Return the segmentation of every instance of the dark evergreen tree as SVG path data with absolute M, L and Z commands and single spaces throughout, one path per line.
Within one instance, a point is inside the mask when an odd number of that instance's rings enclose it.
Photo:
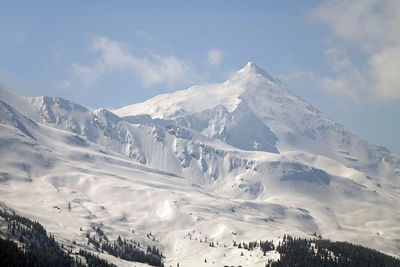
M 293 238 L 292 236 L 285 235 L 284 240 L 276 249 L 280 254 L 280 259 L 275 262 L 268 262 L 269 266 L 275 267 L 286 266 L 363 266 L 367 267 L 378 266 L 400 266 L 400 260 L 382 253 L 375 250 L 356 245 L 346 242 L 333 242 L 329 240 L 319 239 L 311 239 Z

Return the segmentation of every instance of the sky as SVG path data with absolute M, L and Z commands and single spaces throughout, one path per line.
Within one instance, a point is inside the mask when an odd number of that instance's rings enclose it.
M 329 117 L 366 140 L 386 147 L 400 155 L 400 0 L 369 0 L 237 1 L 13 1 L 0 0 L 0 86 L 15 93 L 26 96 L 61 96 L 94 109 L 102 107 L 111 109 L 143 101 L 156 95 L 184 89 L 193 85 L 224 81 L 251 60 L 288 86 L 292 91 Z

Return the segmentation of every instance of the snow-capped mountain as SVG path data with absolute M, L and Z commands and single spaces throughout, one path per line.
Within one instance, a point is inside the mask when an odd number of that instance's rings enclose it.
M 165 252 L 167 263 L 199 265 L 198 254 L 219 263 L 264 266 L 266 258 L 243 259 L 230 246 L 233 240 L 252 241 L 262 239 L 278 240 L 286 233 L 302 236 L 318 233 L 335 240 L 346 240 L 400 256 L 400 211 L 400 157 L 383 147 L 366 142 L 323 115 L 255 64 L 249 63 L 224 83 L 199 86 L 155 97 L 145 102 L 110 111 L 105 109 L 91 110 L 65 99 L 48 97 L 24 98 L 0 89 L 0 183 L 0 199 L 15 209 L 40 221 L 61 240 L 69 239 L 84 242 L 84 234 L 78 228 L 102 223 L 108 233 L 130 236 L 135 228 L 135 237 L 145 242 L 158 242 Z M 207 244 L 197 242 L 206 237 L 228 246 L 210 250 Z M 156 237 L 154 241 L 143 238 L 149 230 Z M 193 240 L 186 235 L 193 232 Z
M 396 160 L 387 149 L 368 144 L 333 121 L 325 117 L 309 104 L 294 95 L 283 85 L 253 63 L 250 62 L 225 83 L 202 86 L 195 86 L 186 90 L 164 95 L 160 95 L 145 102 L 121 108 L 112 112 L 124 118 L 129 118 L 136 115 L 147 114 L 153 118 L 170 120 L 179 125 L 194 130 L 214 139 L 219 139 L 236 148 L 249 151 L 263 151 L 276 153 L 291 151 L 300 151 L 328 157 L 358 170 L 365 170 L 377 177 L 399 175 L 398 170 L 388 170 L 383 163 L 388 162 L 393 164 Z

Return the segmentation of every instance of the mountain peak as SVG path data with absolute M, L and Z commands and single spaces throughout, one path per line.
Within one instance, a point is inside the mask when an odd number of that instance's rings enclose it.
M 261 68 L 255 63 L 251 61 L 249 61 L 243 68 L 236 72 L 235 77 L 240 76 L 238 77 L 242 78 L 245 76 L 261 75 L 262 76 L 273 82 L 277 82 L 275 80 L 268 72 Z
M 249 63 L 248 61 L 243 69 L 248 69 L 252 71 L 258 71 L 256 70 L 261 69 L 255 62 L 249 61 Z
M 255 73 L 266 72 L 260 68 L 257 64 L 251 61 L 249 61 L 243 68 L 239 70 L 239 72 L 254 73 Z

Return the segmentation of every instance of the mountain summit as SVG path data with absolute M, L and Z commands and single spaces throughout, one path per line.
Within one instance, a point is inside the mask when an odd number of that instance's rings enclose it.
M 261 75 L 273 82 L 275 82 L 275 79 L 267 73 L 268 72 L 259 67 L 256 63 L 249 61 L 243 68 L 236 72 L 234 76 L 240 76 L 243 78 L 253 75 Z

